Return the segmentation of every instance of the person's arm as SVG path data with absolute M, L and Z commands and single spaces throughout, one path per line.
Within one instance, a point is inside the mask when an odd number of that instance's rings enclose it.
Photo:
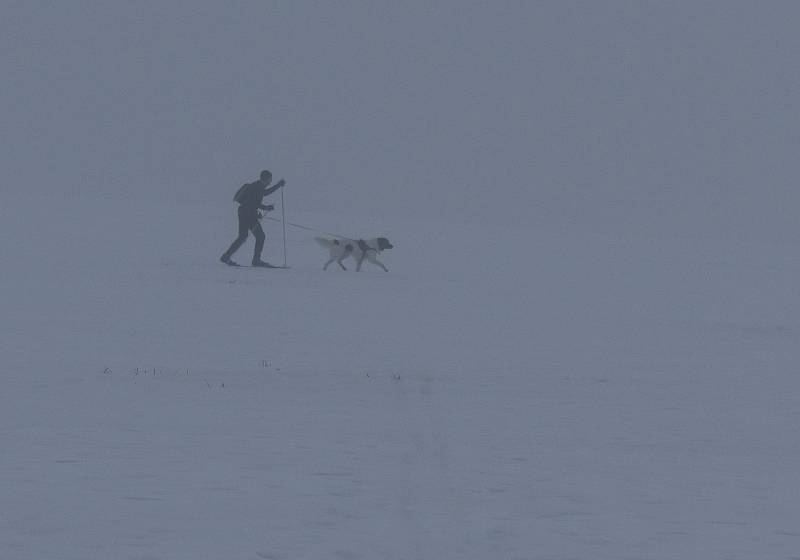
M 285 185 L 285 181 L 282 179 L 272 187 L 268 188 L 264 191 L 264 196 L 267 196 L 271 194 Z

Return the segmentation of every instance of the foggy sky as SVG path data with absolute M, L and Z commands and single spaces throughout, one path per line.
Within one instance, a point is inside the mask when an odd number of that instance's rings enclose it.
M 288 180 L 294 208 L 340 213 L 405 214 L 538 224 L 548 221 L 591 228 L 796 240 L 800 235 L 795 216 L 798 205 L 798 105 L 800 40 L 796 31 L 800 7 L 794 2 L 325 2 L 202 2 L 5 1 L 0 20 L 0 115 L 4 138 L 0 159 L 6 201 L 14 192 L 47 190 L 91 200 L 114 196 L 209 200 L 228 205 L 234 189 L 266 167 Z

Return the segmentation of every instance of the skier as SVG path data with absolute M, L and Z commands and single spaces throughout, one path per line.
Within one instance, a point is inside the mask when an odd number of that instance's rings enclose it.
M 245 184 L 239 189 L 234 197 L 234 201 L 239 202 L 238 215 L 239 232 L 237 237 L 226 252 L 220 257 L 220 261 L 231 266 L 240 266 L 230 259 L 246 240 L 248 236 L 248 231 L 252 232 L 256 240 L 252 265 L 256 267 L 272 267 L 267 263 L 261 260 L 261 255 L 265 240 L 265 235 L 259 221 L 262 217 L 260 209 L 268 212 L 274 209 L 273 205 L 262 205 L 263 197 L 271 194 L 285 185 L 283 178 L 271 188 L 272 174 L 267 170 L 261 172 L 260 179 L 252 183 Z

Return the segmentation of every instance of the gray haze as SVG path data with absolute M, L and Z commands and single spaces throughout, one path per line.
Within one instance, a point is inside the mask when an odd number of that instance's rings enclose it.
M 203 2 L 4 2 L 0 30 L 0 114 L 5 143 L 0 155 L 5 192 L 53 190 L 53 197 L 154 197 L 207 199 L 230 205 L 231 191 L 267 165 L 288 182 L 293 208 L 348 214 L 355 206 L 376 217 L 383 211 L 478 220 L 548 221 L 603 230 L 795 240 L 800 233 L 796 224 L 798 160 L 798 5 L 793 2 L 281 2 Z
M 0 377 L 0 560 L 347 559 L 384 560 L 797 558 L 800 521 L 800 419 L 797 396 L 800 335 L 798 189 L 798 2 L 610 1 L 297 2 L 5 0 L 0 11 L 0 174 Z M 216 260 L 237 236 L 235 189 L 267 167 L 285 179 L 290 220 L 361 239 L 385 235 L 394 246 L 359 272 L 323 266 L 328 256 L 311 233 L 264 220 L 266 261 L 279 265 L 288 252 L 289 271 L 230 268 Z M 233 258 L 249 265 L 253 235 Z M 263 202 L 282 204 L 276 192 Z

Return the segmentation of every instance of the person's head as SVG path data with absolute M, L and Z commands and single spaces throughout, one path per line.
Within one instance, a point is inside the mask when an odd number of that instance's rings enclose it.
M 272 173 L 267 170 L 265 170 L 260 173 L 260 181 L 266 184 L 270 183 L 272 179 Z

